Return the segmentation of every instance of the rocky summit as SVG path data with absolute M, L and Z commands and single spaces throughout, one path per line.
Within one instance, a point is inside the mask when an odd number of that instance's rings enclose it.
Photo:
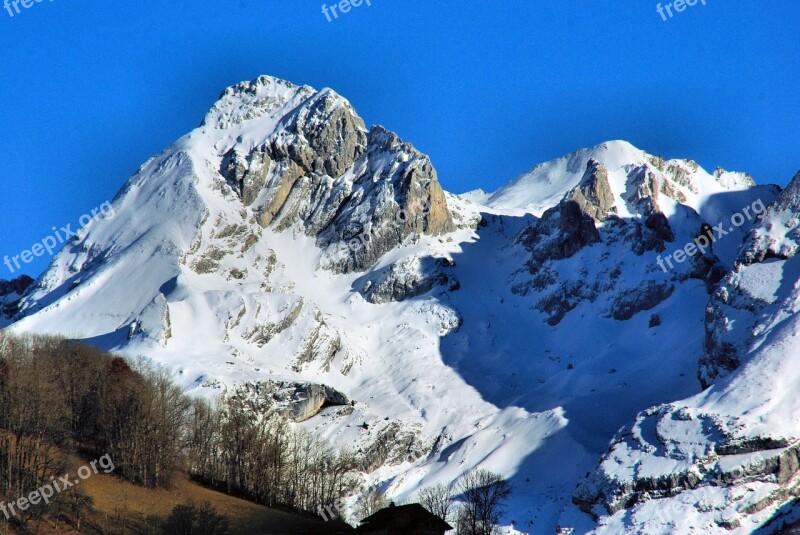
M 269 391 L 281 412 L 296 425 L 364 456 L 364 483 L 380 485 L 395 500 L 413 499 L 420 489 L 439 483 L 450 484 L 472 467 L 486 468 L 508 477 L 514 490 L 504 522 L 526 533 L 554 533 L 558 527 L 580 533 L 749 533 L 776 514 L 792 514 L 800 466 L 800 410 L 799 313 L 800 174 L 784 191 L 738 172 L 706 171 L 692 160 L 667 160 L 614 140 L 536 166 L 493 193 L 477 191 L 456 195 L 443 190 L 431 159 L 385 127 L 367 127 L 347 100 L 330 89 L 317 90 L 265 76 L 227 88 L 197 128 L 142 165 L 122 186 L 113 203 L 116 218 L 96 221 L 66 245 L 39 279 L 0 282 L 0 324 L 18 333 L 60 334 L 164 365 L 192 395 L 210 397 L 235 384 Z M 686 247 L 713 228 L 723 228 L 706 249 Z M 739 220 L 744 208 L 764 207 Z

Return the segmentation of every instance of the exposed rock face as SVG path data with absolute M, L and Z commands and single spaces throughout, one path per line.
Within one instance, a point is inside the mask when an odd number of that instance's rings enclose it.
M 244 338 L 254 343 L 259 347 L 262 347 L 270 342 L 276 336 L 290 327 L 295 323 L 303 309 L 304 301 L 301 297 L 291 308 L 284 312 L 283 316 L 276 320 L 257 324 L 250 328 L 248 332 L 244 335 Z
M 745 266 L 771 259 L 787 259 L 796 255 L 800 244 L 800 192 L 800 173 L 798 173 L 776 199 L 760 217 L 762 224 L 755 227 L 748 237 L 739 258 L 739 263 Z
M 607 169 L 600 163 L 592 159 L 588 162 L 586 171 L 578 187 L 571 192 L 567 194 L 566 200 L 570 200 L 576 202 L 581 211 L 598 221 L 604 220 L 608 214 L 616 212 L 614 197 L 609 182 Z
M 341 177 L 366 150 L 367 136 L 364 124 L 349 104 L 329 89 L 314 95 L 290 115 L 283 118 L 282 128 L 264 144 L 247 153 L 243 147 L 237 145 L 224 155 L 221 172 L 246 205 L 253 205 L 256 201 L 262 225 L 269 226 L 280 213 L 286 219 L 282 225 L 287 226 L 294 222 L 293 217 L 300 215 L 299 203 L 303 201 L 297 193 L 319 193 L 317 201 L 324 200 L 326 191 L 330 186 L 322 177 Z M 321 206 L 316 207 L 320 220 L 316 222 L 324 226 L 338 207 L 333 204 L 320 212 Z M 286 205 L 294 192 L 293 204 Z
M 17 314 L 19 310 L 20 299 L 32 285 L 36 281 L 27 275 L 23 275 L 10 281 L 0 280 L 0 315 L 10 318 Z
M 652 212 L 650 216 L 645 220 L 644 225 L 638 220 L 632 220 L 628 221 L 615 219 L 614 222 L 622 226 L 626 242 L 630 245 L 630 249 L 639 257 L 650 251 L 663 252 L 666 248 L 666 243 L 674 241 L 669 224 L 665 217 L 659 212 Z M 661 217 L 665 218 L 661 221 Z
M 656 261 L 668 242 L 689 243 L 705 217 L 727 216 L 765 192 L 728 173 L 708 174 L 687 161 L 662 162 L 623 142 L 612 142 L 541 165 L 496 195 L 457 196 L 443 193 L 430 160 L 383 127 L 367 130 L 344 98 L 263 77 L 228 89 L 200 127 L 142 166 L 116 198 L 117 217 L 92 226 L 86 236 L 62 249 L 16 316 L 19 332 L 77 333 L 92 341 L 115 345 L 128 356 L 145 354 L 179 372 L 178 380 L 197 388 L 255 384 L 258 407 L 301 421 L 313 418 L 305 427 L 357 453 L 371 482 L 393 495 L 409 495 L 436 479 L 449 483 L 471 466 L 502 472 L 532 498 L 510 513 L 535 520 L 534 532 L 555 532 L 555 522 L 579 514 L 568 505 L 577 481 L 633 413 L 699 389 L 693 376 L 702 343 L 703 285 L 689 278 L 713 280 L 719 263 L 709 254 L 661 270 Z M 699 492 L 685 501 L 705 507 L 716 481 L 738 485 L 719 494 L 756 496 L 736 503 L 746 511 L 791 490 L 792 454 L 800 405 L 790 373 L 798 369 L 791 339 L 765 370 L 746 349 L 775 324 L 791 332 L 792 299 L 769 309 L 775 291 L 790 292 L 800 270 L 794 263 L 779 276 L 764 272 L 785 261 L 776 256 L 739 275 L 758 281 L 782 281 L 781 287 L 762 292 L 742 278 L 719 316 L 718 340 L 737 349 L 741 365 L 730 377 L 756 369 L 735 387 L 721 392 L 723 376 L 703 394 L 721 394 L 697 410 L 703 399 L 646 412 L 622 433 L 578 501 L 597 515 Z M 602 533 L 649 533 L 623 512 L 623 528 Z M 792 250 L 780 235 L 768 235 L 772 251 Z M 717 242 L 715 253 L 732 262 L 735 247 Z M 765 455 L 767 469 L 739 455 Z M 778 412 L 788 425 L 760 422 Z M 271 379 L 287 381 L 271 390 L 257 389 Z M 348 403 L 343 391 L 359 403 L 323 410 L 327 405 Z M 542 462 L 561 466 L 559 470 L 538 470 Z M 741 520 L 725 517 L 717 525 L 732 526 Z M 729 399 L 737 400 L 727 413 L 719 409 Z M 690 532 L 659 527 L 661 534 Z
M 447 261 L 429 257 L 421 258 L 414 256 L 395 263 L 363 279 L 356 282 L 356 284 L 363 284 L 359 290 L 366 300 L 374 304 L 384 303 L 392 301 L 400 301 L 426 293 L 438 285 L 447 285 L 449 278 L 442 270 L 447 267 Z
M 704 352 L 699 360 L 698 379 L 703 389 L 707 388 L 721 375 L 726 375 L 740 366 L 741 362 L 741 356 L 736 345 L 726 339 L 729 328 L 729 319 L 719 304 L 712 301 L 706 309 L 706 326 L 704 346 Z M 726 290 L 722 288 L 715 294 L 714 299 L 719 299 L 726 294 Z
M 559 205 L 545 212 L 541 219 L 523 231 L 518 239 L 533 252 L 529 268 L 534 277 L 531 283 L 514 288 L 516 292 L 525 293 L 534 289 L 543 294 L 535 307 L 547 315 L 547 323 L 554 326 L 560 323 L 567 313 L 584 301 L 594 302 L 604 291 L 610 293 L 605 297 L 613 302 L 607 314 L 617 320 L 626 320 L 643 311 L 651 309 L 671 296 L 675 286 L 667 281 L 643 280 L 634 288 L 616 288 L 619 273 L 612 265 L 602 269 L 594 281 L 581 277 L 558 284 L 558 275 L 549 268 L 552 262 L 573 257 L 586 247 L 604 241 L 610 246 L 620 240 L 629 244 L 632 252 L 639 257 L 650 251 L 664 251 L 666 240 L 675 240 L 667 218 L 661 212 L 651 212 L 643 224 L 638 220 L 620 218 L 614 214 L 614 204 L 603 166 L 590 161 L 581 187 L 571 191 Z M 606 222 L 601 232 L 594 224 L 599 220 Z
M 252 204 L 266 183 L 267 177 L 273 162 L 266 146 L 261 146 L 248 155 L 244 156 L 234 150 L 226 154 L 223 160 L 222 174 L 226 177 L 227 181 L 242 199 L 243 203 L 248 206 Z M 283 191 L 283 199 L 287 195 L 289 191 Z
M 366 432 L 376 435 L 361 454 L 361 469 L 367 473 L 383 466 L 399 465 L 406 462 L 413 462 L 427 454 L 431 451 L 432 444 L 422 442 L 417 425 L 408 425 L 403 422 L 392 421 L 375 433 L 370 428 Z
M 547 315 L 546 322 L 552 326 L 558 325 L 568 313 L 576 307 L 580 302 L 585 300 L 594 301 L 599 294 L 598 289 L 595 285 L 589 285 L 582 282 L 575 282 L 577 283 L 559 285 L 553 290 L 540 299 L 536 304 L 536 308 Z
M 662 173 L 669 181 L 685 188 L 693 193 L 697 193 L 699 189 L 692 176 L 699 168 L 698 164 L 692 160 L 674 160 L 666 161 L 660 157 L 654 157 L 650 163 Z M 664 183 L 658 189 L 663 193 L 679 202 L 685 202 L 685 196 L 670 184 Z
M 34 283 L 34 279 L 26 275 L 23 275 L 10 281 L 0 280 L 0 297 L 5 297 L 12 294 L 23 295 L 28 288 Z
M 699 168 L 699 166 L 694 160 L 686 160 L 679 162 L 671 162 L 666 165 L 663 170 L 664 174 L 676 183 L 687 188 L 694 193 L 698 190 L 697 186 L 691 179 L 691 174 Z
M 593 218 L 584 212 L 576 201 L 568 200 L 546 211 L 538 221 L 521 234 L 520 241 L 532 250 L 533 265 L 549 259 L 555 260 L 569 258 L 586 246 L 600 242 L 600 235 L 596 227 Z
M 618 295 L 611 308 L 611 314 L 614 319 L 619 320 L 625 320 L 629 319 L 640 312 L 651 309 L 672 295 L 674 289 L 674 285 L 663 283 L 660 284 L 653 281 L 647 281 L 649 282 L 633 290 L 628 291 Z
M 664 406 L 641 413 L 631 431 L 625 430 L 614 439 L 597 472 L 586 479 L 575 492 L 573 500 L 582 510 L 596 517 L 606 514 L 612 515 L 623 509 L 629 509 L 649 501 L 674 497 L 683 492 L 704 487 L 735 486 L 757 481 L 773 481 L 779 485 L 788 484 L 800 469 L 800 444 L 766 438 L 745 443 L 724 437 L 719 445 L 702 451 L 682 452 L 689 458 L 682 469 L 632 477 L 617 477 L 611 473 L 620 463 L 629 450 L 656 451 L 657 444 L 649 443 L 650 437 L 639 434 L 642 429 L 652 427 L 656 434 L 653 438 L 669 441 L 666 434 L 674 422 L 687 422 L 725 436 L 725 427 L 712 415 L 697 414 L 671 406 Z M 733 502 L 750 514 L 762 509 L 777 500 L 784 500 L 790 491 L 784 490 L 775 492 L 762 501 L 742 493 L 731 498 Z
M 673 242 L 675 238 L 668 220 L 664 214 L 660 212 L 653 212 L 645 219 L 645 226 L 654 232 L 655 236 L 663 242 Z
M 351 106 L 331 90 L 323 90 L 314 97 L 295 114 L 287 118 L 286 127 L 279 137 L 276 149 L 282 149 L 283 156 L 296 162 L 305 170 L 321 176 L 339 177 L 344 174 L 365 151 L 367 139 L 364 123 Z
M 727 275 L 727 269 L 718 258 L 711 253 L 701 254 L 699 252 L 693 256 L 692 261 L 693 270 L 688 274 L 689 278 L 699 279 L 704 281 L 710 295 L 714 293 L 717 283 Z
M 342 348 L 342 340 L 340 335 L 336 330 L 331 328 L 326 322 L 321 312 L 316 309 L 314 319 L 314 326 L 307 336 L 301 350 L 297 356 L 292 369 L 297 372 L 301 372 L 306 365 L 316 361 L 322 370 L 329 371 L 332 362 L 337 354 Z
M 220 172 L 245 205 L 253 207 L 259 214 L 259 223 L 283 230 L 298 222 L 322 246 L 330 249 L 331 255 L 324 267 L 343 273 L 364 270 L 410 236 L 423 234 L 436 235 L 452 232 L 455 227 L 445 196 L 429 158 L 381 127 L 374 127 L 369 132 L 348 102 L 331 90 L 324 90 L 312 95 L 281 120 L 278 130 L 264 143 L 251 150 L 241 142 L 223 154 Z
M 660 186 L 658 178 L 650 167 L 645 165 L 645 166 L 636 167 L 628 173 L 629 191 L 627 195 L 627 201 L 637 213 L 648 214 L 659 210 L 658 201 L 658 197 Z
M 373 264 L 384 254 L 408 238 L 423 234 L 438 235 L 453 231 L 455 227 L 444 194 L 429 158 L 419 153 L 410 145 L 401 141 L 396 135 L 376 126 L 369 132 L 367 152 L 355 166 L 362 171 L 354 182 L 352 195 L 338 207 L 337 215 L 318 236 L 319 243 L 334 250 L 329 267 L 340 272 L 360 271 Z
M 317 415 L 325 406 L 346 406 L 351 404 L 345 395 L 325 385 L 306 383 L 274 383 L 270 386 L 274 390 L 273 397 L 277 405 L 279 413 L 286 418 L 294 422 L 303 422 Z

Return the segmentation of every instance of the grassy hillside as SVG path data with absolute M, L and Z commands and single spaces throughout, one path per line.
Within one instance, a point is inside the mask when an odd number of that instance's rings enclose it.
M 52 520 L 27 525 L 23 530 L 0 522 L 0 533 L 11 535 L 34 534 L 48 535 L 55 534 L 106 534 L 111 535 L 162 534 L 161 526 L 175 506 L 190 502 L 199 503 L 210 502 L 216 510 L 230 521 L 230 535 L 279 534 L 337 534 L 348 527 L 341 524 L 332 522 L 326 523 L 316 518 L 268 508 L 206 488 L 192 481 L 184 474 L 177 474 L 171 489 L 148 489 L 127 483 L 115 476 L 100 472 L 80 483 L 79 489 L 92 499 L 92 504 L 82 521 L 80 531 L 76 530 L 75 519 L 63 515 L 57 523 Z M 74 459 L 72 473 L 86 461 Z

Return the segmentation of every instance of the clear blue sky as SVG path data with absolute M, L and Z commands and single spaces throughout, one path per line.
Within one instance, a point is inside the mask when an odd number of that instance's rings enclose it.
M 526 0 L 490 1 L 374 0 L 329 23 L 321 12 L 322 0 L 218 0 L 170 1 L 44 0 L 12 17 L 0 10 L 0 101 L 3 219 L 0 229 L 0 256 L 18 254 L 46 236 L 52 227 L 76 223 L 79 216 L 113 196 L 139 164 L 196 126 L 225 86 L 266 73 L 317 87 L 332 87 L 350 100 L 367 123 L 386 126 L 431 156 L 445 188 L 457 192 L 478 188 L 495 189 L 532 165 L 610 139 L 627 139 L 644 150 L 669 157 L 692 157 L 711 170 L 717 166 L 751 172 L 758 181 L 785 184 L 800 167 L 800 100 L 796 94 L 800 85 L 800 4 L 794 0 L 709 0 L 663 21 L 653 1 Z M 26 270 L 37 275 L 46 265 L 41 258 Z M 9 278 L 6 268 L 0 266 L 0 278 Z

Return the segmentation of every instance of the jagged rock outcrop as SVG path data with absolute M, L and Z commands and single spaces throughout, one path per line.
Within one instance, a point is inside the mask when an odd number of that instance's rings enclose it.
M 730 172 L 711 175 L 687 161 L 663 162 L 624 142 L 608 142 L 540 165 L 495 193 L 461 197 L 443 192 L 430 159 L 381 126 L 367 129 L 346 100 L 335 94 L 264 77 L 227 89 L 199 127 L 142 166 L 115 198 L 116 218 L 99 221 L 58 253 L 34 290 L 27 292 L 13 328 L 20 333 L 66 333 L 133 357 L 144 355 L 169 368 L 192 395 L 213 396 L 222 388 L 287 381 L 258 399 L 266 412 L 277 408 L 304 428 L 356 453 L 367 473 L 363 477 L 397 499 L 410 499 L 427 484 L 454 482 L 466 469 L 488 468 L 510 478 L 519 495 L 532 497 L 510 515 L 525 514 L 533 531 L 551 532 L 562 516 L 582 515 L 569 505 L 575 484 L 630 416 L 652 405 L 699 391 L 693 376 L 701 343 L 705 287 L 691 277 L 707 278 L 722 262 L 703 256 L 662 269 L 657 261 L 691 241 L 705 218 L 717 223 L 767 191 Z M 601 469 L 597 485 L 615 509 L 635 502 L 634 508 L 696 491 L 714 494 L 704 475 L 718 469 L 723 481 L 759 485 L 741 506 L 754 508 L 790 489 L 792 454 L 753 479 L 725 479 L 736 456 L 792 448 L 798 407 L 790 338 L 780 338 L 774 355 L 741 353 L 741 365 L 729 377 L 751 373 L 726 391 L 720 376 L 703 395 L 719 397 L 693 400 L 638 420 Z M 742 271 L 740 310 L 750 315 L 748 291 L 765 303 L 792 290 L 794 263 L 780 273 L 761 272 L 788 260 L 775 257 Z M 748 322 L 722 311 L 727 331 L 719 338 L 738 347 L 757 346 L 761 332 L 793 331 L 791 299 L 781 298 L 782 305 L 757 311 L 765 320 L 736 340 L 733 333 Z M 714 254 L 730 264 L 745 227 L 731 241 L 714 243 Z M 606 498 L 587 488 L 585 505 L 607 517 Z M 605 533 L 647 533 L 629 516 L 628 525 Z M 782 286 L 761 292 L 751 282 L 782 280 Z M 725 527 L 751 518 L 714 518 Z
M 538 221 L 523 231 L 519 238 L 520 242 L 530 249 L 532 254 L 532 270 L 538 264 L 546 260 L 557 260 L 571 257 L 584 247 L 600 242 L 600 235 L 591 216 L 585 213 L 577 202 L 572 200 L 566 200 L 557 206 L 546 211 Z
M 324 408 L 330 406 L 350 406 L 350 400 L 343 394 L 325 385 L 309 383 L 296 383 L 281 382 L 268 385 L 273 392 L 272 397 L 276 403 L 279 414 L 294 422 L 303 422 L 317 415 Z
M 23 295 L 28 288 L 35 282 L 34 279 L 26 275 L 21 276 L 9 281 L 5 280 L 0 280 L 0 297 L 6 297 L 12 294 L 15 294 L 19 296 Z
M 382 466 L 388 466 L 397 465 L 408 462 L 413 462 L 429 453 L 432 448 L 432 443 L 423 443 L 419 433 L 419 426 L 402 422 L 393 421 L 374 430 L 368 425 L 363 428 L 370 437 L 369 444 L 358 456 L 361 463 L 361 469 L 366 472 L 370 472 Z
M 350 198 L 338 207 L 336 217 L 318 235 L 318 242 L 332 250 L 329 268 L 345 273 L 360 271 L 373 264 L 384 254 L 406 240 L 423 234 L 438 235 L 454 231 L 455 227 L 445 196 L 430 160 L 392 133 L 380 127 L 375 127 L 369 133 L 367 151 L 356 165 L 362 171 L 353 183 L 353 192 Z
M 25 293 L 29 290 L 35 281 L 30 277 L 26 275 L 22 275 L 10 281 L 4 280 L 0 280 L 0 315 L 11 318 L 19 311 L 20 300 Z
M 648 229 L 652 230 L 657 238 L 663 242 L 673 242 L 675 238 L 667 217 L 661 212 L 653 212 L 645 219 L 645 225 Z
M 314 95 L 297 110 L 283 119 L 283 127 L 265 143 L 248 153 L 242 153 L 243 147 L 237 146 L 231 149 L 223 156 L 221 173 L 241 197 L 244 204 L 252 205 L 261 197 L 256 209 L 261 213 L 260 222 L 267 227 L 282 211 L 284 216 L 298 215 L 298 206 L 285 206 L 294 191 L 318 192 L 324 195 L 327 184 L 323 184 L 322 177 L 341 177 L 366 150 L 367 136 L 364 124 L 349 104 L 329 89 Z M 324 225 L 337 208 L 334 204 L 323 211 L 320 223 Z M 292 224 L 292 220 L 287 220 L 284 225 Z
M 267 141 L 252 149 L 241 141 L 222 154 L 220 173 L 245 205 L 254 207 L 261 225 L 285 229 L 298 222 L 322 246 L 331 249 L 331 257 L 324 266 L 342 273 L 364 270 L 410 236 L 423 234 L 436 235 L 452 232 L 455 227 L 445 196 L 429 158 L 391 132 L 377 126 L 367 132 L 364 123 L 345 99 L 330 90 L 324 90 L 309 96 L 279 120 L 278 128 Z M 238 91 L 259 91 L 260 86 L 274 84 L 271 80 L 258 81 Z
M 762 224 L 756 226 L 748 237 L 737 262 L 745 266 L 771 259 L 788 259 L 796 255 L 800 246 L 800 172 L 799 172 L 760 217 Z
M 583 177 L 579 185 L 565 196 L 565 200 L 576 202 L 581 211 L 591 217 L 596 221 L 602 221 L 611 213 L 616 213 L 615 200 L 608 178 L 608 171 L 604 165 L 594 159 L 590 159 Z
M 773 490 L 762 499 L 742 493 L 731 497 L 725 507 L 735 507 L 747 514 L 752 514 L 791 495 L 797 484 L 793 479 L 800 469 L 800 442 L 766 438 L 742 442 L 730 437 L 724 424 L 718 417 L 672 406 L 664 406 L 641 413 L 632 428 L 623 430 L 613 441 L 596 472 L 583 481 L 576 490 L 573 500 L 582 510 L 595 517 L 610 515 L 655 500 L 663 500 L 675 497 L 685 492 L 706 487 L 724 488 L 762 481 L 772 485 Z M 689 427 L 704 428 L 709 435 L 717 432 L 719 443 L 699 448 L 695 444 L 675 453 L 674 469 L 670 471 L 644 471 L 635 476 L 623 466 L 631 451 L 641 451 L 656 457 L 663 447 L 683 447 L 670 440 L 670 432 L 676 427 Z M 654 431 L 643 433 L 647 428 Z
M 321 311 L 315 310 L 313 325 L 305 340 L 301 349 L 296 356 L 292 369 L 297 372 L 301 372 L 308 364 L 315 362 L 319 364 L 319 368 L 325 371 L 329 371 L 332 362 L 343 346 L 341 336 L 338 331 L 328 325 Z
M 262 347 L 270 342 L 276 336 L 292 326 L 297 320 L 303 310 L 304 300 L 301 298 L 283 311 L 281 317 L 275 320 L 257 324 L 252 327 L 245 333 L 244 338 L 260 347 Z
M 359 291 L 369 303 L 378 304 L 393 301 L 397 302 L 423 294 L 438 286 L 448 285 L 449 277 L 443 272 L 449 265 L 448 260 L 414 256 L 392 264 L 383 269 L 356 281 Z
M 624 321 L 643 311 L 650 310 L 672 295 L 674 288 L 672 284 L 649 281 L 636 288 L 618 294 L 611 307 L 610 313 L 615 320 Z
M 675 241 L 668 221 L 662 213 L 658 212 L 652 212 L 646 219 L 643 225 L 639 220 L 633 220 L 627 221 L 616 218 L 612 218 L 612 223 L 622 227 L 621 231 L 624 235 L 625 241 L 629 244 L 630 248 L 637 256 L 641 256 L 650 251 L 662 252 L 666 250 L 666 244 Z
M 660 210 L 658 203 L 658 196 L 661 185 L 653 169 L 647 165 L 642 165 L 631 170 L 628 174 L 629 191 L 626 198 L 627 202 L 633 207 L 634 211 L 643 214 L 649 214 Z

